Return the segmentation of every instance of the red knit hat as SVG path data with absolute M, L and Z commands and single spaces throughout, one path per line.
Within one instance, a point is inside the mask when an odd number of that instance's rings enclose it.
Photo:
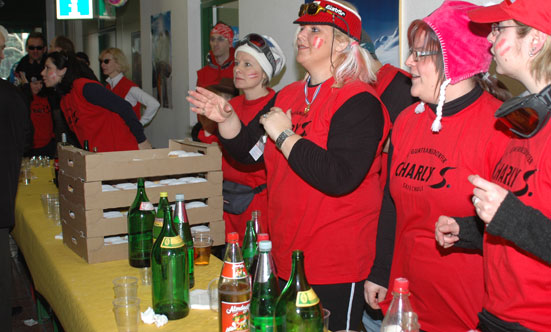
M 322 8 L 312 15 L 307 12 L 292 23 L 298 24 L 307 25 L 317 24 L 333 26 L 349 36 L 359 42 L 361 38 L 361 17 L 355 10 L 333 0 L 323 0 L 319 1 L 316 1 L 302 5 L 301 10 L 307 6 L 311 8 L 317 6 Z
M 505 0 L 499 4 L 487 7 L 484 7 L 470 11 L 468 15 L 472 21 L 482 23 L 491 23 L 504 21 L 513 19 L 547 34 L 551 36 L 551 1 L 547 0 Z

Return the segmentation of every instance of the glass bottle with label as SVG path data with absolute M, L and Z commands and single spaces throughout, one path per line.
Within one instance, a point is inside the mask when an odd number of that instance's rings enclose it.
M 227 243 L 224 261 L 219 281 L 218 289 L 219 299 L 219 332 L 240 331 L 249 331 L 250 316 L 251 286 L 243 258 L 238 244 L 239 236 L 235 231 L 227 235 Z
M 189 293 L 188 255 L 185 243 L 174 228 L 172 223 L 170 206 L 167 204 L 163 206 L 164 212 L 164 220 L 162 229 L 158 237 L 153 246 L 151 259 L 152 269 L 152 300 L 153 308 L 156 314 L 165 314 L 169 320 L 179 319 L 188 315 L 190 310 Z
M 276 331 L 296 332 L 300 331 L 319 332 L 323 332 L 324 327 L 323 322 L 323 314 L 322 305 L 317 295 L 311 287 L 306 279 L 304 269 L 304 259 L 303 252 L 299 250 L 295 250 L 292 254 L 292 268 L 290 278 L 277 301 L 275 313 L 274 317 L 276 325 Z
M 174 225 L 178 233 L 183 240 L 186 245 L 188 252 L 188 267 L 190 289 L 194 287 L 194 251 L 193 240 L 190 229 L 189 221 L 186 210 L 185 205 L 185 198 L 184 194 L 176 194 L 175 198 Z
M 251 214 L 251 218 L 253 221 L 254 227 L 256 234 L 259 234 L 265 231 L 265 230 L 262 229 L 261 222 L 261 211 L 259 210 L 253 210 Z
M 419 332 L 420 327 L 416 313 L 413 310 L 409 300 L 409 281 L 405 278 L 396 278 L 393 287 L 393 298 L 381 325 L 381 332 Z
M 272 258 L 270 253 L 272 246 L 271 241 L 265 240 L 259 243 L 259 255 L 257 268 L 254 279 L 251 303 L 251 331 L 271 332 L 275 331 L 274 316 L 276 301 L 280 294 L 278 280 L 276 275 Z
M 163 226 L 163 225 L 165 206 L 169 206 L 168 197 L 168 196 L 167 192 L 161 192 L 159 202 L 157 208 L 157 212 L 155 218 L 153 229 L 153 239 L 154 243 L 155 241 L 159 235 Z
M 134 201 L 130 207 L 127 216 L 128 238 L 129 262 L 131 266 L 140 268 L 150 266 L 151 249 L 153 244 L 152 239 L 152 229 L 155 216 L 154 208 L 152 204 L 149 200 L 146 194 L 143 178 L 139 178 L 137 184 L 137 193 Z
M 256 239 L 256 233 L 254 227 L 254 220 L 249 220 L 246 224 L 246 230 L 244 236 L 243 244 L 242 248 L 243 252 L 243 257 L 247 271 L 251 275 L 255 274 L 251 269 L 251 265 L 253 261 L 255 256 L 258 255 L 258 251 Z

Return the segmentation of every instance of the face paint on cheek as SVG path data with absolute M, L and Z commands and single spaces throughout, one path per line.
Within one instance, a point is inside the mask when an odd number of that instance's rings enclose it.
M 318 49 L 321 48 L 324 42 L 324 39 L 321 38 L 317 36 L 314 38 L 314 42 L 313 44 L 314 48 Z
M 502 57 L 506 54 L 508 53 L 511 48 L 512 47 L 508 46 L 504 49 L 499 51 L 499 56 Z
M 258 73 L 251 73 L 253 74 L 248 74 L 247 77 L 251 79 L 257 78 L 259 76 Z
M 507 40 L 503 39 L 499 41 L 495 48 L 495 51 L 501 56 L 502 56 L 507 53 L 510 49 L 510 47 L 503 48 L 506 41 Z

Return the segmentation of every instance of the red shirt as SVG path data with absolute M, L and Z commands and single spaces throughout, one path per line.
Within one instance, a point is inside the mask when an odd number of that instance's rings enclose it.
M 243 164 L 236 161 L 222 148 L 223 155 L 222 166 L 224 180 L 240 183 L 254 188 L 266 183 L 266 171 L 264 163 L 252 164 Z M 254 196 L 254 198 L 246 211 L 239 215 L 232 214 L 224 212 L 224 217 L 226 228 L 226 233 L 234 232 L 238 232 L 241 243 L 244 236 L 247 221 L 251 219 L 251 212 L 258 209 L 261 213 L 261 223 L 260 227 L 263 232 L 268 232 L 267 189 Z M 244 95 L 237 96 L 229 101 L 241 121 L 246 125 L 250 122 L 267 103 L 272 99 L 275 94 L 274 90 L 269 89 L 269 94 L 263 97 L 253 100 L 246 100 Z M 204 137 L 204 130 L 200 130 L 198 137 L 200 140 L 207 143 L 218 142 L 215 135 Z
M 34 95 L 30 105 L 31 118 L 34 129 L 33 146 L 34 149 L 40 148 L 46 146 L 55 136 L 53 129 L 53 122 L 51 110 L 51 107 L 47 98 L 36 95 Z
M 403 111 L 394 123 L 391 140 L 394 147 L 390 171 L 389 189 L 396 207 L 396 229 L 389 290 L 393 288 L 394 279 L 401 276 L 410 280 L 410 300 L 414 310 L 418 315 L 423 331 L 462 332 L 476 328 L 478 320 L 477 313 L 481 311 L 484 291 L 483 270 L 483 258 L 479 252 L 457 248 L 443 249 L 435 242 L 435 223 L 441 215 L 461 217 L 471 216 L 476 214 L 471 200 L 473 187 L 466 178 L 471 174 L 481 174 L 489 169 L 484 157 L 492 154 L 499 155 L 509 139 L 502 132 L 491 130 L 496 122 L 492 112 L 502 103 L 484 91 L 481 96 L 470 105 L 456 113 L 442 118 L 442 129 L 436 134 L 430 130 L 436 114 L 427 106 L 422 114 L 415 114 L 416 103 Z M 386 301 L 390 301 L 392 294 L 388 291 Z
M 90 149 L 97 148 L 98 153 L 99 152 L 133 150 L 138 150 L 138 144 L 134 136 L 122 118 L 116 113 L 96 105 L 89 103 L 83 95 L 82 91 L 85 84 L 101 84 L 98 82 L 87 79 L 81 78 L 74 81 L 70 92 L 62 97 L 61 102 L 61 107 L 70 128 L 76 135 L 82 147 L 84 144 L 84 140 L 88 140 Z
M 218 64 L 216 60 L 211 51 L 209 53 L 209 57 L 211 62 L 199 70 L 197 72 L 197 81 L 196 86 L 205 88 L 212 85 L 218 84 L 222 78 L 228 78 L 233 79 L 234 55 L 234 50 L 235 49 L 231 48 L 229 58 L 222 64 Z
M 535 331 L 551 331 L 551 266 L 535 256 L 519 248 L 512 242 L 500 237 L 492 235 L 486 232 L 484 242 L 484 259 L 486 290 L 484 300 L 484 308 L 491 313 L 503 320 L 511 322 L 518 322 L 523 326 Z M 551 126 L 548 122 L 543 129 L 530 139 L 516 138 L 511 140 L 505 152 L 491 171 L 491 181 L 514 193 L 523 203 L 538 210 L 548 218 L 551 218 L 551 205 L 549 199 L 551 195 L 551 131 Z
M 110 84 L 107 84 L 106 87 L 108 89 L 123 99 L 125 99 L 125 98 L 129 91 L 132 87 L 137 87 L 139 86 L 132 81 L 127 78 L 123 75 L 122 77 L 115 87 L 115 88 L 112 89 Z M 137 102 L 135 106 L 132 107 L 139 121 L 140 118 L 141 120 L 141 103 Z
M 367 278 L 374 258 L 377 223 L 382 195 L 379 179 L 382 146 L 384 141 L 378 142 L 378 149 L 371 167 L 364 179 L 354 191 L 337 197 L 328 195 L 311 186 L 291 169 L 287 160 L 277 148 L 272 140 L 268 139 L 264 152 L 264 159 L 266 163 L 269 199 L 268 204 L 269 228 L 273 246 L 272 254 L 280 277 L 288 280 L 291 269 L 291 254 L 293 250 L 299 249 L 304 251 L 306 276 L 311 284 L 328 284 L 358 282 Z M 327 149 L 327 140 L 333 115 L 350 98 L 362 92 L 367 92 L 376 97 L 375 90 L 368 84 L 357 81 L 347 84 L 340 88 L 333 88 L 334 79 L 330 79 L 323 84 L 309 112 L 304 114 L 306 104 L 304 90 L 305 81 L 295 82 L 285 87 L 278 93 L 275 105 L 285 111 L 292 109 L 292 124 L 296 132 L 324 149 Z M 386 139 L 390 126 L 388 114 L 383 107 L 385 122 L 382 137 Z

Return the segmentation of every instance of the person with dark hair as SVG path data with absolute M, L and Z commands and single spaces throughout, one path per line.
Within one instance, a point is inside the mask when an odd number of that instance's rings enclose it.
M 197 81 L 196 86 L 204 88 L 208 86 L 218 84 L 222 78 L 232 78 L 233 74 L 234 58 L 234 48 L 232 47 L 233 43 L 234 33 L 231 27 L 223 22 L 218 22 L 212 29 L 210 32 L 210 50 L 207 59 L 207 65 L 197 71 Z
M 82 71 L 83 65 L 73 55 L 69 55 L 63 52 L 54 52 L 48 54 L 42 76 L 47 87 L 54 87 L 61 98 L 60 106 L 70 128 L 77 136 L 79 143 L 83 146 L 84 141 L 88 140 L 90 149 L 99 152 L 143 149 L 151 147 L 144 134 L 143 127 L 137 118 L 130 105 L 124 100 L 108 90 L 98 82 L 91 79 Z
M 510 137 L 498 127 L 494 127 L 495 119 L 491 110 L 500 106 L 502 102 L 480 87 L 479 82 L 490 67 L 491 57 L 487 52 L 490 46 L 486 36 L 490 30 L 489 24 L 472 24 L 467 15 L 468 11 L 479 6 L 467 2 L 445 0 L 441 6 L 424 19 L 412 21 L 407 33 L 410 52 L 405 64 L 410 68 L 412 79 L 411 94 L 421 100 L 400 113 L 393 125 L 389 155 L 390 163 L 378 225 L 376 258 L 365 286 L 365 301 L 374 309 L 387 308 L 392 296 L 386 289 L 393 289 L 394 279 L 402 276 L 410 280 L 411 304 L 418 316 L 421 327 L 424 331 L 446 332 L 464 332 L 477 327 L 477 313 L 481 310 L 484 290 L 482 257 L 478 251 L 457 249 L 444 253 L 434 242 L 434 225 L 440 215 L 449 213 L 461 216 L 472 216 L 474 209 L 470 200 L 472 187 L 467 180 L 468 174 L 485 171 L 487 167 L 484 156 L 500 154 Z
M 88 66 L 90 66 L 90 63 L 88 55 L 84 52 L 77 52 L 75 55 L 77 59 L 81 61 L 87 65 Z
M 245 163 L 264 162 L 266 166 L 268 202 L 268 229 L 273 245 L 272 252 L 279 278 L 290 279 L 292 250 L 304 250 L 306 276 L 323 306 L 331 311 L 330 330 L 356 329 L 360 325 L 364 303 L 362 290 L 374 257 L 377 222 L 382 196 L 380 177 L 382 149 L 390 128 L 389 114 L 371 85 L 376 80 L 371 57 L 359 44 L 361 36 L 361 18 L 356 8 L 346 1 L 323 0 L 301 5 L 298 18 L 293 22 L 299 25 L 294 39 L 296 47 L 296 61 L 303 66 L 307 74 L 304 80 L 292 83 L 280 90 L 246 126 L 234 105 L 200 87 L 187 98 L 194 106 L 192 110 L 218 123 L 218 135 L 222 144 L 236 160 Z M 266 49 L 263 43 L 258 43 L 259 50 Z
M 74 44 L 71 39 L 65 36 L 60 35 L 55 37 L 51 40 L 49 48 L 49 52 L 65 52 L 65 53 L 74 55 L 75 53 L 75 49 Z
M 27 38 L 26 43 L 26 48 L 27 54 L 19 62 L 16 66 L 14 72 L 15 79 L 19 81 L 20 84 L 24 84 L 29 82 L 28 74 L 39 72 L 44 68 L 45 55 L 47 52 L 46 40 L 43 34 L 39 32 L 31 32 Z

